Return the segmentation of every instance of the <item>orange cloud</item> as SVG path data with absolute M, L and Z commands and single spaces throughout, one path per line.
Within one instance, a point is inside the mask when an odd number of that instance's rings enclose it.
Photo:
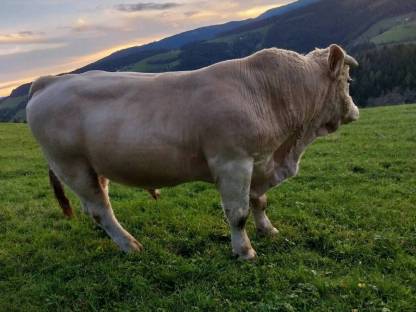
M 77 58 L 70 59 L 69 61 L 61 65 L 49 67 L 50 68 L 43 68 L 40 70 L 33 71 L 28 73 L 26 77 L 22 79 L 13 81 L 9 81 L 5 83 L 0 83 L 0 96 L 6 96 L 10 95 L 11 91 L 22 84 L 30 82 L 43 75 L 56 74 L 68 72 L 76 69 L 98 60 L 111 54 L 115 52 L 126 48 L 144 44 L 150 42 L 155 41 L 160 39 L 162 37 L 150 37 L 136 41 L 127 43 L 122 45 L 115 46 L 111 48 L 103 50 L 87 55 Z
M 21 31 L 21 32 L 9 34 L 0 34 L 0 44 L 24 44 L 43 43 L 47 41 L 38 34 L 40 33 L 36 33 L 29 31 Z
M 31 81 L 32 80 L 27 81 L 23 80 L 18 80 L 14 81 L 11 81 L 6 83 L 0 84 L 0 96 L 6 96 L 10 95 L 11 91 L 21 85 L 27 82 Z
M 253 18 L 258 16 L 270 9 L 279 7 L 287 4 L 294 1 L 292 1 L 288 0 L 286 3 L 282 3 L 278 5 L 276 4 L 259 6 L 253 7 L 249 9 L 238 12 L 237 15 L 242 18 Z

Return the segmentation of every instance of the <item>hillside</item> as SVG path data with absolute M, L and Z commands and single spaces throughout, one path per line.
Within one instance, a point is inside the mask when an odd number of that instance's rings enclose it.
M 82 72 L 95 69 L 111 71 L 115 71 L 135 63 L 159 53 L 163 53 L 169 50 L 175 50 L 181 48 L 186 45 L 191 43 L 209 40 L 224 33 L 232 31 L 246 25 L 272 17 L 278 16 L 312 4 L 320 0 L 298 0 L 297 2 L 273 9 L 269 10 L 257 18 L 240 21 L 234 21 L 223 24 L 204 27 L 178 34 L 152 43 L 137 47 L 128 48 L 114 53 L 98 61 L 76 70 L 75 72 Z
M 413 311 L 416 304 L 416 199 L 415 184 L 416 105 L 362 109 L 360 120 L 325 138 L 321 138 L 308 149 L 301 163 L 299 175 L 267 193 L 269 200 L 268 215 L 280 232 L 278 236 L 266 239 L 256 236 L 252 218 L 248 222 L 248 233 L 260 257 L 253 263 L 241 263 L 232 258 L 229 243 L 229 228 L 224 218 L 218 194 L 213 185 L 204 183 L 190 183 L 173 188 L 162 189 L 161 199 L 155 202 L 142 190 L 111 183 L 110 192 L 115 213 L 122 224 L 144 244 L 144 251 L 139 254 L 125 255 L 120 252 L 101 229 L 82 213 L 77 200 L 71 196 L 76 216 L 71 221 L 64 218 L 49 186 L 46 164 L 38 147 L 25 124 L 0 124 L 0 145 L 2 149 L 0 168 L 0 310 L 5 311 L 262 311 L 320 311 Z
M 144 46 L 125 49 L 84 67 L 74 71 L 78 73 L 94 69 L 113 71 L 132 71 L 155 72 L 197 69 L 219 61 L 246 56 L 262 48 L 273 47 L 285 48 L 304 53 L 318 47 L 325 47 L 334 42 L 344 45 L 366 68 L 361 67 L 353 85 L 352 94 L 358 98 L 361 106 L 381 105 L 387 99 L 390 104 L 411 102 L 416 101 L 416 92 L 414 88 L 414 75 L 413 66 L 404 66 L 400 59 L 389 59 L 390 68 L 386 68 L 374 61 L 379 55 L 388 56 L 400 55 L 401 45 L 405 44 L 408 56 L 415 56 L 416 49 L 416 0 L 303 0 L 280 8 L 270 10 L 254 19 L 206 27 L 187 32 Z M 25 97 L 29 88 L 29 83 L 13 91 L 10 97 L 0 103 L 0 121 L 24 120 Z M 369 67 L 375 73 L 369 78 L 364 74 Z M 388 75 L 395 75 L 393 79 L 379 80 Z M 369 53 L 376 58 L 369 58 Z M 388 47 L 388 53 L 383 52 Z M 404 83 L 403 76 L 408 82 Z

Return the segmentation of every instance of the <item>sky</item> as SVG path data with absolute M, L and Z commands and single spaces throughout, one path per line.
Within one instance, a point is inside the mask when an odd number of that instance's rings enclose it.
M 106 56 L 120 49 L 156 41 L 174 34 L 204 26 L 256 17 L 268 9 L 287 4 L 296 0 L 157 0 L 131 1 L 115 0 L 0 0 L 0 96 L 9 95 L 12 89 L 45 74 L 56 74 L 73 70 Z

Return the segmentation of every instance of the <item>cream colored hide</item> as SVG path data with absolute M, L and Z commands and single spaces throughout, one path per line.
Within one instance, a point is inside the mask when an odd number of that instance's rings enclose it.
M 108 180 L 149 189 L 171 186 L 190 181 L 205 181 L 215 183 L 220 193 L 225 213 L 231 228 L 232 252 L 243 259 L 253 259 L 256 255 L 245 230 L 245 224 L 251 207 L 258 232 L 269 236 L 278 232 L 266 215 L 266 191 L 297 173 L 299 160 L 306 147 L 316 138 L 334 131 L 342 124 L 357 120 L 360 113 L 349 94 L 349 66 L 359 65 L 336 44 L 324 49 L 317 49 L 306 55 L 274 48 L 260 51 L 246 58 L 226 61 L 196 71 L 149 74 L 93 71 L 81 74 L 70 74 L 57 77 L 42 77 L 33 84 L 27 111 L 28 122 L 34 136 L 41 146 L 51 170 L 79 196 L 84 210 L 102 227 L 121 249 L 128 252 L 142 249 L 141 244 L 120 225 L 114 216 L 108 195 Z

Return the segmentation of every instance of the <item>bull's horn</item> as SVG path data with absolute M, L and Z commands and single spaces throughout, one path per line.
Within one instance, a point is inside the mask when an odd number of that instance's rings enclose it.
M 348 55 L 346 55 L 345 58 L 345 64 L 349 65 L 350 66 L 358 67 L 359 65 L 359 64 L 352 56 Z

